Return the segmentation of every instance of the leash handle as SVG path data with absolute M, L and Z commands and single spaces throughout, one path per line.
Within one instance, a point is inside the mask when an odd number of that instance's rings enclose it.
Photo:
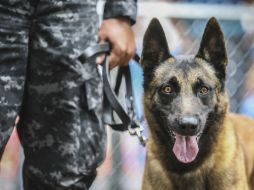
M 110 85 L 109 62 L 108 56 L 106 56 L 106 57 L 102 66 L 103 66 L 102 74 L 103 82 L 103 87 L 106 98 L 106 106 L 111 106 L 113 109 L 117 114 L 121 120 L 122 122 L 121 126 L 120 126 L 116 124 L 108 123 L 114 130 L 122 131 L 126 131 L 131 122 L 131 120 L 127 113 L 122 106 L 118 100 L 117 97 L 116 93 L 118 94 L 119 89 L 122 77 L 123 72 L 122 74 L 123 67 L 120 68 L 121 71 L 118 72 L 118 78 L 116 87 L 115 91 L 112 90 Z M 111 48 L 109 43 L 100 43 L 102 44 L 97 44 L 93 46 L 91 46 L 84 50 L 84 51 L 78 58 L 81 62 L 82 63 L 83 63 L 89 58 L 96 56 L 100 54 L 105 53 L 109 54 Z M 127 88 L 131 87 L 131 84 L 129 84 L 130 80 L 126 80 L 126 86 Z M 127 90 L 128 95 L 130 95 L 130 90 L 132 90 L 131 88 Z M 123 70 L 129 70 L 128 66 Z M 129 73 L 125 71 L 124 73 Z M 105 111 L 111 111 L 109 110 L 105 109 L 107 110 Z M 130 73 L 129 76 L 127 77 L 130 77 Z
M 141 124 L 137 119 L 134 109 L 133 102 L 133 98 L 131 78 L 130 70 L 129 66 L 121 67 L 119 68 L 116 83 L 115 90 L 112 90 L 110 83 L 109 72 L 109 59 L 107 55 L 103 64 L 102 78 L 103 76 L 103 88 L 106 99 L 104 100 L 104 104 L 106 108 L 106 112 L 111 110 L 107 109 L 110 105 L 117 114 L 122 122 L 122 125 L 114 124 L 108 124 L 115 130 L 120 131 L 124 131 L 129 130 L 130 135 L 134 135 L 138 137 L 142 145 L 145 146 L 146 142 L 146 138 L 143 134 L 143 128 Z M 102 53 L 110 54 L 111 47 L 109 43 L 103 43 L 92 46 L 88 47 L 78 58 L 81 62 L 81 63 L 85 63 L 86 59 L 93 57 Z M 123 75 L 125 76 L 126 87 L 127 113 L 119 102 L 116 94 L 118 94 Z M 136 62 L 140 62 L 140 57 L 136 54 L 133 58 Z
M 77 58 L 82 62 L 80 63 L 84 63 L 87 59 L 98 55 L 104 53 L 109 53 L 111 51 L 111 47 L 109 43 L 100 43 L 102 44 L 97 44 L 93 46 L 91 46 L 84 50 L 83 53 Z
M 124 109 L 118 100 L 116 95 L 114 91 L 111 88 L 109 76 L 109 60 L 107 56 L 103 65 L 102 78 L 103 76 L 103 86 L 104 90 L 107 100 L 112 108 L 116 111 L 122 122 L 122 127 L 120 127 L 116 125 L 111 125 L 111 127 L 115 130 L 124 131 L 128 130 L 128 126 L 130 125 L 131 121 L 129 116 Z

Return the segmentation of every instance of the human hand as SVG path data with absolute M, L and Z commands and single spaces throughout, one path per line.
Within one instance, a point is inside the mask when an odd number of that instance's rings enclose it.
M 131 27 L 130 21 L 126 18 L 116 18 L 108 19 L 104 20 L 100 28 L 99 33 L 99 38 L 100 42 L 104 42 L 106 41 L 110 42 L 112 50 L 111 51 L 109 58 L 109 68 L 111 69 L 118 65 L 122 66 L 126 66 L 131 58 L 134 56 L 136 48 L 135 44 L 135 40 L 134 33 Z M 100 64 L 102 63 L 105 57 L 106 56 L 101 56 L 97 59 L 97 63 Z

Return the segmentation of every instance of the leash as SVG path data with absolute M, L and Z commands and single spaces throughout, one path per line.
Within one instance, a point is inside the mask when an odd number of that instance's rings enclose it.
M 128 130 L 129 134 L 133 136 L 137 136 L 141 144 L 145 146 L 147 138 L 143 134 L 143 127 L 140 120 L 138 118 L 134 108 L 134 100 L 132 90 L 132 86 L 130 70 L 130 66 L 119 67 L 116 79 L 116 84 L 113 90 L 110 84 L 109 57 L 109 55 L 111 48 L 109 43 L 103 43 L 88 47 L 78 58 L 82 64 L 88 59 L 103 53 L 107 54 L 103 64 L 102 74 L 103 82 L 104 100 L 103 104 L 104 112 L 104 123 L 110 125 L 112 129 L 119 131 L 124 131 Z M 125 78 L 126 94 L 126 105 L 127 109 L 124 108 L 117 98 L 123 78 Z M 121 123 L 117 123 L 114 118 L 114 114 L 115 112 L 121 121 Z M 136 54 L 132 59 L 139 63 L 140 57 Z

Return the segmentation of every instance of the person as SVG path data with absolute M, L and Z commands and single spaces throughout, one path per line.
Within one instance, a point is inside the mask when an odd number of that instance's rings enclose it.
M 1 0 L 0 5 L 0 110 L 1 114 L 0 123 L 0 157 L 2 156 L 6 143 L 13 129 L 14 120 L 19 114 L 20 120 L 17 127 L 20 140 L 24 150 L 25 159 L 23 166 L 23 181 L 25 190 L 80 190 L 88 189 L 96 176 L 96 169 L 103 160 L 105 153 L 105 147 L 106 135 L 102 120 L 102 82 L 94 58 L 83 64 L 77 59 L 83 50 L 89 46 L 97 43 L 97 35 L 100 41 L 109 41 L 113 47 L 110 56 L 110 67 L 112 68 L 118 65 L 126 65 L 135 52 L 134 34 L 130 26 L 135 23 L 137 7 L 136 0 L 109 0 L 105 2 L 104 20 L 98 33 L 98 16 L 96 10 L 97 0 Z

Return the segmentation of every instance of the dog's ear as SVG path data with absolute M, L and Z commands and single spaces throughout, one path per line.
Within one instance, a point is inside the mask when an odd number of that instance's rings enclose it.
M 165 34 L 161 25 L 158 19 L 154 18 L 153 18 L 150 23 L 146 32 L 144 36 L 143 43 L 143 47 L 141 63 L 142 66 L 145 71 L 153 70 L 154 67 L 159 66 L 157 65 L 171 56 L 169 52 L 169 50 Z
M 204 59 L 212 65 L 213 65 L 217 73 L 219 78 L 224 80 L 225 78 L 226 66 L 228 61 L 227 56 L 223 33 L 221 29 L 217 20 L 214 17 L 209 20 L 207 24 L 203 35 L 198 53 L 196 57 L 202 58 Z

